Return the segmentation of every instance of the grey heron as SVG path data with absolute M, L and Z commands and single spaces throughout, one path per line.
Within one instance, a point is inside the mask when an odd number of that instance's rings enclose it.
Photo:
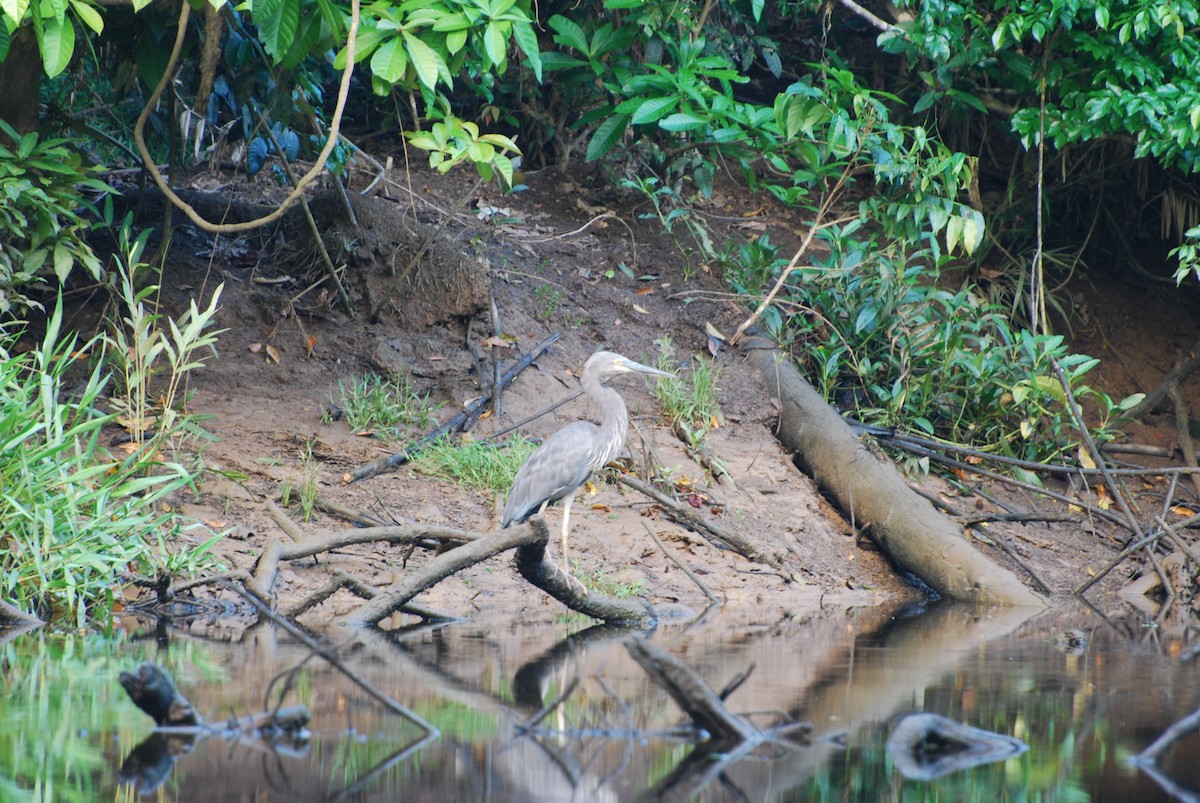
M 634 372 L 669 377 L 674 375 L 608 351 L 598 351 L 588 359 L 582 371 L 583 392 L 600 408 L 601 424 L 581 420 L 567 424 L 543 442 L 518 470 L 506 502 L 501 519 L 501 527 L 523 522 L 555 501 L 563 501 L 561 535 L 564 572 L 570 577 L 567 545 L 570 509 L 576 492 L 592 474 L 617 456 L 624 445 L 628 422 L 627 410 L 620 394 L 604 385 L 605 381 L 618 374 Z

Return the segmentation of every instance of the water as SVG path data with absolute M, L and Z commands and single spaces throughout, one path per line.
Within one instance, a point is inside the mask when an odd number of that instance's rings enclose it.
M 1158 782 L 1128 762 L 1172 723 L 1200 706 L 1200 686 L 1187 656 L 1186 633 L 1170 634 L 1136 619 L 1111 620 L 1082 608 L 1035 616 L 1003 611 L 983 615 L 945 605 L 907 618 L 884 610 L 828 611 L 819 616 L 750 623 L 737 614 L 718 611 L 696 623 L 662 625 L 652 641 L 688 663 L 716 690 L 753 665 L 751 677 L 729 697 L 729 706 L 763 726 L 789 721 L 811 721 L 809 741 L 762 746 L 746 756 L 694 756 L 691 743 L 666 733 L 682 720 L 678 709 L 629 657 L 617 632 L 574 623 L 466 622 L 369 638 L 343 653 L 354 671 L 437 726 L 441 735 L 423 742 L 421 729 L 388 711 L 354 683 L 285 635 L 263 626 L 243 632 L 196 629 L 168 633 L 131 622 L 111 637 L 33 631 L 9 637 L 2 647 L 5 693 L 0 703 L 0 800 L 141 800 L 135 790 L 117 783 L 122 764 L 152 728 L 117 683 L 118 674 L 150 659 L 168 668 L 182 691 L 211 722 L 283 704 L 303 703 L 314 713 L 308 740 L 269 747 L 255 740 L 208 737 L 189 747 L 178 744 L 150 798 L 174 801 L 253 800 L 592 801 L 661 800 L 906 801 L 1151 801 L 1172 799 Z M 962 770 L 931 781 L 908 781 L 895 769 L 884 744 L 900 716 L 921 710 L 1024 740 L 1030 750 L 1009 760 Z M 1200 763 L 1191 760 L 1200 742 L 1193 734 L 1162 756 L 1161 771 L 1179 789 L 1200 790 Z M 574 685 L 571 695 L 530 734 L 519 731 L 532 713 Z

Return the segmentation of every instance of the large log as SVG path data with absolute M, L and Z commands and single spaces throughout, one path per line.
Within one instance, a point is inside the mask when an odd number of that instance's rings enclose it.
M 778 436 L 783 444 L 794 452 L 801 469 L 810 474 L 822 491 L 868 528 L 868 532 L 900 568 L 914 573 L 947 598 L 983 604 L 1023 607 L 1046 607 L 1048 603 L 1010 572 L 994 564 L 965 541 L 958 526 L 938 513 L 931 503 L 912 491 L 893 465 L 879 460 L 862 444 L 849 427 L 775 347 L 764 339 L 746 339 L 743 350 L 782 404 Z

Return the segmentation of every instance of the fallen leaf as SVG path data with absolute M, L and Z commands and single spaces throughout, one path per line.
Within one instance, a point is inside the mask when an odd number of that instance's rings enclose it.
M 513 348 L 514 344 L 500 336 L 491 336 L 481 341 L 480 345 L 486 348 Z
M 269 344 L 265 346 L 265 351 L 268 357 L 277 364 L 281 363 L 281 356 L 278 350 L 273 346 Z
M 1080 444 L 1077 450 L 1077 458 L 1081 466 L 1086 469 L 1093 469 L 1098 468 L 1091 455 L 1084 445 Z
M 1107 510 L 1111 508 L 1114 501 L 1108 491 L 1106 486 L 1102 485 L 1095 486 L 1098 499 L 1098 507 L 1103 510 Z
M 1176 505 L 1171 507 L 1171 511 L 1180 516 L 1188 517 L 1195 515 L 1195 511 L 1183 505 Z
M 227 522 L 222 521 L 204 520 L 205 526 L 211 529 L 216 530 L 223 529 L 227 526 Z
M 705 330 L 708 336 L 721 341 L 726 341 L 726 336 L 722 333 L 710 322 L 705 322 Z
M 264 348 L 262 343 L 256 343 L 249 344 L 248 350 L 252 353 L 257 354 L 262 352 Z
M 654 294 L 658 291 L 656 288 L 648 286 L 639 288 L 636 292 L 636 295 L 642 296 L 647 295 Z
M 592 510 L 601 511 L 607 513 L 611 513 L 611 508 L 607 505 L 600 503 L 596 503 L 590 506 Z
M 305 339 L 305 347 L 307 356 L 311 358 L 314 354 L 314 351 L 317 340 L 314 336 L 308 335 Z
M 635 304 L 633 306 L 633 310 L 641 314 L 647 315 L 649 314 L 648 310 L 640 306 Z

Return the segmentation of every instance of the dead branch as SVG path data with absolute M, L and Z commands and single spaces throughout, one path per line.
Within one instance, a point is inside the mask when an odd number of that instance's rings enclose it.
M 472 420 L 489 405 L 491 394 L 486 394 L 474 400 L 452 419 L 423 437 L 414 444 L 401 451 L 359 467 L 354 472 L 343 477 L 344 482 L 355 482 L 409 462 L 420 450 L 447 433 L 454 431 L 464 431 L 467 423 Z M 519 373 L 527 367 L 551 346 L 559 337 L 559 333 L 552 333 L 520 359 L 501 376 L 498 389 L 502 389 L 511 383 Z
M 451 575 L 507 550 L 539 541 L 544 544 L 548 538 L 544 522 L 540 517 L 530 523 L 489 533 L 439 555 L 420 569 L 408 576 L 392 590 L 381 594 L 343 618 L 344 624 L 354 627 L 371 626 L 402 607 L 418 594 Z
M 650 604 L 640 600 L 621 600 L 592 593 L 567 577 L 557 565 L 545 560 L 547 537 L 543 517 L 535 515 L 529 522 L 537 522 L 544 537 L 537 541 L 518 547 L 515 558 L 516 568 L 523 578 L 572 609 L 602 622 L 637 627 L 650 627 L 658 620 Z
M 33 614 L 28 613 L 5 601 L 0 600 L 0 625 L 5 627 L 14 626 L 43 624 L 43 620 Z
M 710 734 L 712 739 L 732 746 L 761 741 L 764 736 L 752 723 L 728 710 L 721 699 L 692 668 L 642 637 L 632 636 L 625 641 L 627 651 L 657 685 L 663 688 L 688 716 L 698 730 Z
M 286 534 L 295 542 L 299 542 L 303 540 L 303 534 L 295 523 L 272 499 L 265 499 L 264 506 L 269 514 Z
M 1185 465 L 1192 468 L 1198 468 L 1196 451 L 1190 433 L 1190 424 L 1188 408 L 1178 384 L 1174 382 L 1167 390 L 1173 402 L 1178 441 L 1181 447 Z M 1198 495 L 1200 495 L 1200 474 L 1192 474 L 1192 481 Z
M 254 591 L 261 599 L 269 600 L 273 589 L 279 562 L 297 560 L 353 545 L 382 542 L 390 544 L 419 544 L 432 548 L 444 542 L 471 542 L 484 538 L 483 534 L 449 528 L 435 527 L 378 526 L 345 530 L 293 544 L 286 544 L 277 540 L 270 541 L 264 548 L 253 570 L 255 587 Z M 426 541 L 435 543 L 421 544 Z
M 1191 347 L 1181 354 L 1175 365 L 1163 378 L 1157 386 L 1147 393 L 1144 399 L 1134 407 L 1125 412 L 1123 417 L 1133 420 L 1140 419 L 1160 404 L 1168 395 L 1171 387 L 1180 383 L 1194 372 L 1200 364 L 1200 340 L 1197 340 Z
M 709 520 L 690 506 L 682 504 L 650 485 L 633 476 L 618 473 L 617 478 L 619 482 L 645 495 L 664 507 L 672 519 L 710 541 L 716 542 L 719 547 L 732 550 L 753 562 L 764 564 L 776 569 L 787 579 L 794 579 L 794 574 L 785 564 L 779 555 L 765 553 L 754 544 L 739 534 L 730 532 Z
M 995 605 L 1045 608 L 1046 602 L 1008 570 L 993 563 L 961 537 L 961 529 L 937 512 L 927 501 L 912 493 L 894 466 L 871 453 L 852 430 L 772 344 L 757 338 L 744 345 L 750 362 L 759 370 L 771 393 L 783 403 L 778 435 L 824 492 L 837 501 L 843 509 L 868 526 L 875 541 L 903 568 L 915 573 L 941 593 L 952 599 Z
M 1139 764 L 1147 765 L 1154 764 L 1162 753 L 1177 741 L 1200 728 L 1200 708 L 1173 724 L 1165 731 L 1150 745 L 1135 757 L 1134 761 Z
M 134 672 L 121 672 L 118 680 L 133 702 L 159 726 L 188 727 L 203 725 L 204 721 L 189 701 L 180 694 L 170 674 L 157 664 L 145 662 Z
M 654 541 L 659 547 L 666 557 L 682 570 L 685 574 L 711 602 L 717 605 L 721 605 L 721 599 L 716 596 L 683 561 L 668 548 L 662 540 L 646 522 L 642 521 L 643 526 Z

